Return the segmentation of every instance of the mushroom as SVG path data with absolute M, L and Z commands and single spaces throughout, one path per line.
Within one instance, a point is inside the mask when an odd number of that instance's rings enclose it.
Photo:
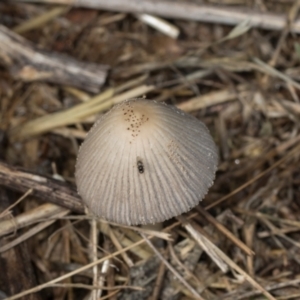
M 79 194 L 90 211 L 97 216 L 108 221 L 120 224 L 130 225 L 159 223 L 188 211 L 201 201 L 213 183 L 217 166 L 218 156 L 216 146 L 206 126 L 196 118 L 172 106 L 145 99 L 136 99 L 123 102 L 115 106 L 95 123 L 79 150 L 75 175 Z

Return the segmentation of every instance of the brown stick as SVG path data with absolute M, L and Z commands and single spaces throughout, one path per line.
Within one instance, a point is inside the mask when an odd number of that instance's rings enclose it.
M 203 209 L 200 205 L 196 207 L 197 211 L 204 217 L 215 227 L 221 232 L 228 238 L 237 246 L 242 250 L 248 255 L 250 256 L 254 255 L 254 252 L 246 245 L 240 240 L 231 233 L 227 228 L 211 215 L 204 209 Z
M 74 86 L 84 90 L 97 93 L 105 81 L 107 74 L 108 66 L 78 61 L 66 55 L 55 53 L 48 53 L 45 51 L 39 50 L 31 43 L 2 25 L 0 25 L 0 62 L 6 66 L 13 77 L 27 82 L 34 81 L 44 81 L 58 84 Z
M 204 22 L 215 23 L 230 25 L 235 25 L 248 20 L 250 26 L 266 29 L 276 30 L 280 30 L 284 28 L 286 24 L 286 16 L 281 14 L 276 14 L 264 12 L 260 12 L 248 9 L 240 9 L 218 6 L 212 6 L 193 3 L 186 1 L 151 0 L 126 0 L 128 1 L 120 0 L 43 0 L 13 0 L 17 2 L 55 3 L 76 6 L 114 11 L 134 13 L 146 13 L 160 16 L 168 18 L 192 20 Z M 291 31 L 298 33 L 300 32 L 300 20 L 297 20 L 291 24 Z
M 37 197 L 45 201 L 56 204 L 58 205 L 80 213 L 84 213 L 84 207 L 82 203 L 80 198 L 75 189 L 65 183 L 49 178 L 43 176 L 20 170 L 16 168 L 10 166 L 0 161 L 0 185 L 13 190 L 24 193 L 29 189 L 33 189 L 32 195 Z

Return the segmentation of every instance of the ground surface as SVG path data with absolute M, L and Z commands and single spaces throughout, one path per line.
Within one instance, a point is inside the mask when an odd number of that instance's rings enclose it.
M 300 102 L 299 98 L 300 60 L 300 43 L 298 34 L 290 32 L 288 21 L 282 30 L 269 30 L 247 27 L 247 21 L 237 27 L 218 24 L 218 19 L 211 24 L 189 20 L 168 19 L 181 32 L 176 40 L 150 27 L 132 14 L 84 8 L 58 7 L 54 5 L 0 2 L 0 49 L 0 163 L 24 168 L 30 181 L 26 189 L 21 190 L 16 173 L 6 173 L 7 177 L 11 176 L 15 192 L 4 179 L 0 179 L 0 299 L 43 285 L 43 289 L 21 299 L 91 299 L 91 287 L 98 287 L 97 296 L 107 299 L 228 299 L 300 299 L 300 254 L 299 250 L 300 208 Z M 201 204 L 202 208 L 194 209 L 179 220 L 171 219 L 163 224 L 164 232 L 170 234 L 171 240 L 156 238 L 151 240 L 161 257 L 145 242 L 137 231 L 101 222 L 92 223 L 79 205 L 76 209 L 72 206 L 77 196 L 65 208 L 49 203 L 52 199 L 47 191 L 36 196 L 33 191 L 42 184 L 33 174 L 63 179 L 74 188 L 74 169 L 78 148 L 95 119 L 117 102 L 130 98 L 143 96 L 175 105 L 202 120 L 208 127 L 219 149 L 220 161 L 215 183 Z M 232 1 L 202 1 L 220 10 L 235 7 L 264 15 L 267 22 L 270 12 L 286 16 L 292 21 L 298 17 L 297 1 L 236 0 Z M 97 259 L 102 259 L 98 266 L 98 276 L 90 268 L 54 283 L 48 282 L 88 264 Z M 61 76 L 59 60 L 63 53 L 80 71 L 75 74 Z M 38 51 L 53 59 L 47 66 L 36 60 Z M 181 283 L 162 259 L 171 264 L 181 278 Z M 25 193 L 25 197 L 13 209 L 5 210 Z M 13 31 L 32 43 L 16 39 Z M 93 82 L 90 77 L 106 79 Z M 12 48 L 7 47 L 17 40 Z

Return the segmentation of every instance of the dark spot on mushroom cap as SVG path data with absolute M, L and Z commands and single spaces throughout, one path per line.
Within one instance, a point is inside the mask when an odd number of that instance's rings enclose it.
M 117 223 L 131 225 L 160 222 L 188 211 L 202 200 L 214 180 L 218 158 L 216 146 L 207 128 L 202 122 L 174 107 L 152 101 L 141 99 L 134 99 L 117 105 L 97 121 L 87 136 L 80 149 L 76 167 L 76 180 L 79 193 L 91 212 L 104 219 Z M 132 116 L 128 120 L 124 115 L 123 110 L 130 111 Z M 143 157 L 142 164 L 137 162 L 137 157 Z M 137 123 L 133 125 L 132 120 L 133 116 Z M 132 169 L 132 165 L 138 166 L 138 173 L 136 167 Z M 139 134 L 133 134 L 137 128 Z

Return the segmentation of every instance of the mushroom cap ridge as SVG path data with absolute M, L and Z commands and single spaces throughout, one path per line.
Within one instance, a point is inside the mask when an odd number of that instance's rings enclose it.
M 188 211 L 201 201 L 214 181 L 218 160 L 217 148 L 206 126 L 197 119 L 172 106 L 143 99 L 126 100 L 115 106 L 95 123 L 79 150 L 75 174 L 78 191 L 84 202 L 92 213 L 99 217 L 112 222 L 129 225 L 145 224 L 161 222 Z

